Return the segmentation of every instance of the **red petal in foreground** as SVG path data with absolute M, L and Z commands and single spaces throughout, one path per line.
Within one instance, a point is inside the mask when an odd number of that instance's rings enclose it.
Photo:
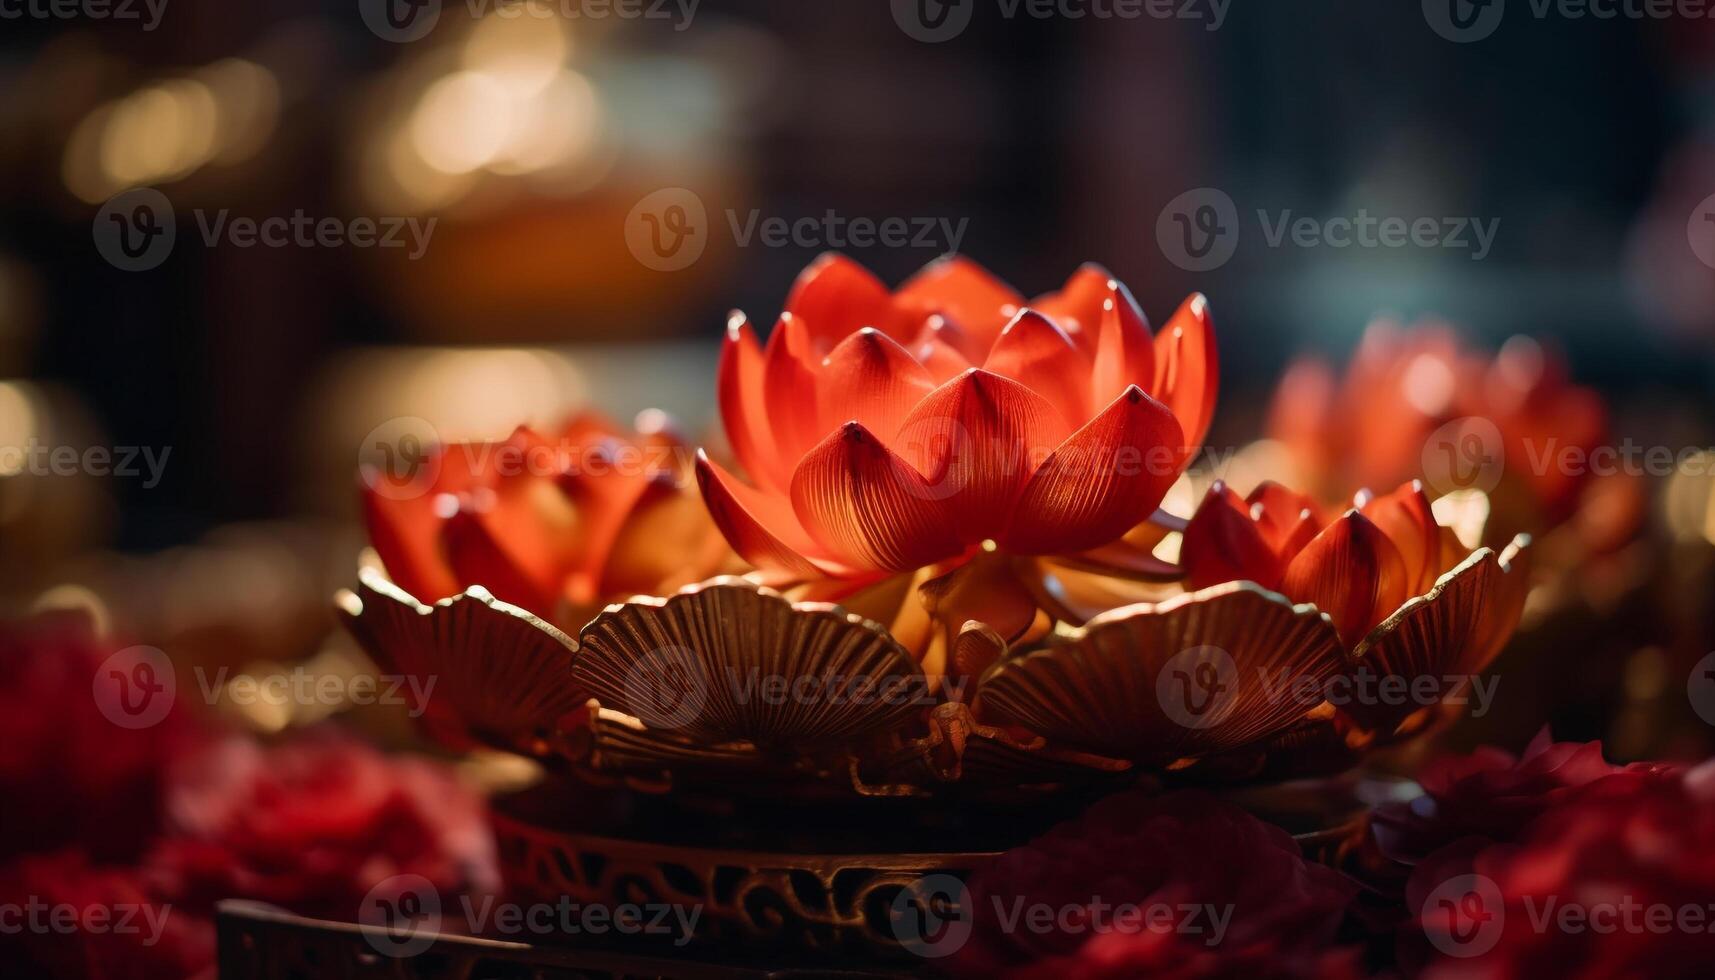
M 1044 294 L 1031 301 L 1030 306 L 1049 317 L 1084 350 L 1093 350 L 1100 328 L 1105 304 L 1111 297 L 1114 280 L 1107 270 L 1095 263 L 1086 263 L 1073 273 L 1058 291 Z
M 1024 554 L 1060 553 L 1094 547 L 1117 538 L 1152 514 L 1179 474 L 1178 448 L 1183 441 L 1179 426 L 1168 409 L 1134 385 L 1057 449 L 1033 476 L 1015 508 L 1015 518 L 1003 542 L 1011 549 Z
M 719 360 L 717 383 L 719 407 L 728 440 L 736 457 L 749 476 L 763 485 L 784 492 L 788 473 L 777 464 L 773 438 L 768 426 L 764 354 L 753 329 L 743 314 L 735 311 L 729 318 L 726 337 Z
M 1276 589 L 1284 562 L 1264 539 L 1256 523 L 1250 516 L 1250 504 L 1218 480 L 1212 487 L 1183 532 L 1180 561 L 1187 571 L 1190 589 L 1197 590 L 1230 581 L 1251 581 L 1270 589 Z
M 1413 480 L 1387 495 L 1369 500 L 1361 508 L 1361 513 L 1381 529 L 1399 550 L 1406 571 L 1408 596 L 1421 595 L 1431 588 L 1441 572 L 1440 530 L 1420 481 Z
M 826 434 L 819 426 L 818 414 L 815 410 L 817 374 L 822 355 L 813 350 L 815 343 L 804 320 L 789 313 L 780 318 L 768 340 L 764 352 L 764 397 L 767 408 L 767 422 L 773 435 L 775 475 L 783 488 L 789 484 L 790 473 L 800 458 Z
M 1295 555 L 1317 535 L 1323 526 L 1318 506 L 1308 495 L 1292 490 L 1272 481 L 1264 481 L 1255 488 L 1246 499 L 1252 517 L 1264 541 L 1283 562 Z
M 969 349 L 969 340 L 952 320 L 941 314 L 932 314 L 926 318 L 908 346 L 911 355 L 924 366 L 937 385 L 945 383 L 973 366 Z M 976 356 L 981 359 L 979 351 Z
M 1155 339 L 1155 397 L 1168 406 L 1179 421 L 1185 436 L 1185 454 L 1190 455 L 1202 442 L 1213 415 L 1218 387 L 1218 354 L 1206 298 L 1196 293 L 1186 300 Z
M 977 347 L 984 350 L 989 348 L 1005 326 L 1024 304 L 1023 297 L 978 264 L 962 256 L 948 256 L 931 262 L 898 289 L 897 297 L 900 307 L 914 312 L 946 314 L 971 334 Z
M 964 549 L 947 517 L 945 499 L 939 498 L 923 478 L 858 422 L 843 425 L 804 458 L 792 480 L 792 504 L 803 526 L 816 541 L 836 557 L 860 568 L 902 570 L 914 568 L 956 555 Z
M 816 551 L 812 541 L 799 524 L 786 496 L 762 493 L 740 482 L 699 452 L 696 461 L 698 483 L 712 519 L 736 552 L 756 568 L 802 578 L 818 577 L 822 572 L 808 555 Z
M 785 302 L 785 311 L 804 321 L 816 345 L 817 356 L 824 354 L 841 339 L 865 326 L 873 326 L 891 334 L 895 332 L 893 298 L 886 286 L 863 266 L 838 253 L 828 252 L 820 256 L 801 272 Z
M 818 388 L 820 428 L 827 432 L 847 421 L 856 421 L 884 438 L 892 438 L 911 409 L 936 387 L 929 374 L 906 350 L 878 330 L 865 328 L 847 337 L 824 359 Z
M 1399 552 L 1376 525 L 1355 511 L 1350 511 L 1327 527 L 1289 563 L 1279 590 L 1295 601 L 1312 603 L 1330 616 L 1344 643 L 1352 647 L 1374 626 L 1398 608 L 1407 598 L 1407 574 Z
M 975 368 L 930 393 L 910 414 L 891 446 L 922 475 L 935 498 L 946 501 L 946 518 L 961 541 L 969 546 L 1002 533 L 1014 504 L 1037 464 L 1063 442 L 1072 429 L 1049 401 L 1015 381 Z
M 1090 363 L 1055 323 L 1034 310 L 1021 311 L 1003 330 L 983 365 L 984 370 L 1015 380 L 1042 395 L 1070 422 L 1079 423 L 1087 419 L 1093 410 L 1088 398 L 1087 376 Z

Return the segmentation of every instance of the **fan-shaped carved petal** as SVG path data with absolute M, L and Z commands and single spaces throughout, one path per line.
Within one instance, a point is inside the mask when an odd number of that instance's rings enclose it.
M 572 668 L 577 642 L 526 610 L 498 600 L 479 586 L 428 607 L 403 591 L 374 569 L 363 569 L 357 591 L 341 591 L 335 600 L 346 626 L 384 671 L 413 679 L 415 689 L 427 695 L 415 708 L 429 734 L 456 750 L 478 743 L 534 755 L 547 754 L 549 740 L 563 717 L 581 708 L 590 695 L 574 682 Z
M 1015 725 L 1046 737 L 1051 743 L 1151 764 L 1211 754 L 1255 742 L 1296 723 L 1308 709 L 1302 691 L 1323 692 L 1328 679 L 1345 669 L 1345 655 L 1328 618 L 1310 605 L 1296 605 L 1251 583 L 1236 581 L 1156 604 L 1143 603 L 1111 611 L 1035 652 L 997 664 L 980 684 L 975 715 L 982 723 Z
M 1399 676 L 1409 685 L 1414 678 L 1429 677 L 1443 684 L 1448 677 L 1470 677 L 1485 667 L 1516 627 L 1526 591 L 1528 570 L 1522 558 L 1529 540 L 1522 536 L 1507 547 L 1504 564 L 1492 549 L 1482 547 L 1440 578 L 1428 593 L 1410 600 L 1378 626 L 1359 645 L 1353 654 L 1356 667 L 1380 678 Z M 1360 726 L 1386 735 L 1423 705 L 1406 698 L 1403 704 L 1354 702 L 1341 708 Z
M 929 701 L 927 682 L 914 660 L 881 626 L 826 603 L 792 603 L 774 591 L 740 578 L 724 577 L 693 586 L 667 598 L 643 597 L 610 606 L 584 629 L 573 677 L 606 707 L 622 711 L 654 729 L 669 730 L 699 745 L 744 742 L 795 749 L 841 742 L 892 726 Z

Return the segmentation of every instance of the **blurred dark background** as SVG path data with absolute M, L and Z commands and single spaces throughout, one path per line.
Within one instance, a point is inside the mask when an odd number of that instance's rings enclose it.
M 1696 258 L 1686 228 L 1715 185 L 1715 21 L 1538 18 L 1519 0 L 1491 36 L 1466 44 L 1444 39 L 1418 2 L 1233 3 L 1216 31 L 1209 3 L 1192 0 L 1199 19 L 1005 16 L 1000 0 L 967 0 L 969 27 L 941 44 L 913 39 L 887 3 L 699 2 L 691 18 L 592 16 L 603 4 L 446 2 L 425 38 L 398 44 L 368 28 L 359 2 L 168 0 L 158 23 L 23 16 L 0 23 L 0 442 L 171 448 L 160 482 L 0 474 L 0 532 L 11 538 L 5 583 L 43 587 L 90 546 L 142 553 L 188 543 L 225 524 L 287 518 L 349 522 L 361 435 L 394 415 L 424 416 L 448 434 L 493 431 L 590 402 L 621 417 L 660 402 L 697 434 L 711 429 L 714 351 L 729 307 L 770 323 L 793 277 L 822 244 L 737 243 L 727 217 L 967 219 L 961 249 L 1030 294 L 1053 288 L 1082 260 L 1101 261 L 1127 282 L 1158 323 L 1192 290 L 1210 295 L 1219 325 L 1224 384 L 1215 442 L 1247 440 L 1287 358 L 1305 348 L 1343 356 L 1373 314 L 1445 314 L 1486 344 L 1526 331 L 1560 346 L 1579 378 L 1637 406 L 1670 397 L 1706 405 L 1715 336 L 1715 272 Z M 1498 220 L 1493 248 L 1269 246 L 1258 210 L 1280 215 Z M 225 208 L 232 217 L 435 218 L 427 250 L 206 244 L 198 226 Z M 1232 260 L 1208 272 L 1189 272 L 1166 255 L 1156 232 L 1167 202 L 1195 188 L 1216 188 L 1236 202 L 1240 230 Z M 96 248 L 102 203 L 134 185 L 164 192 L 176 212 L 176 244 L 156 268 L 124 272 Z M 635 256 L 625 233 L 634 204 L 662 188 L 684 188 L 707 208 L 707 249 L 687 268 L 658 272 Z M 944 235 L 927 244 L 844 248 L 894 283 L 947 247 Z

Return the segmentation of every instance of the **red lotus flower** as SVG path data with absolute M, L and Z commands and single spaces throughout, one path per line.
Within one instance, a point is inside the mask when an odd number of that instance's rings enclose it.
M 394 875 L 421 875 L 445 896 L 490 892 L 499 880 L 482 801 L 449 773 L 423 760 L 389 759 L 360 742 L 328 733 L 314 733 L 269 750 L 235 739 L 185 763 L 168 802 L 175 832 L 150 855 L 149 863 L 182 907 L 208 914 L 221 898 L 244 898 L 267 902 L 306 915 L 356 922 L 364 896 Z
M 1401 937 L 1401 960 L 1425 977 L 1689 977 L 1706 975 L 1715 951 L 1715 908 L 1715 768 L 1708 764 L 1685 772 L 1616 773 L 1568 790 L 1520 830 L 1513 842 L 1495 843 L 1471 837 L 1436 851 L 1416 867 L 1407 889 L 1407 903 L 1417 920 Z
M 1137 792 L 1114 795 L 1027 845 L 1007 852 L 972 876 L 968 891 L 973 928 L 969 941 L 948 960 L 957 975 L 991 977 L 1181 977 L 1357 975 L 1353 958 L 1333 948 L 1335 933 L 1358 886 L 1332 869 L 1304 861 L 1297 844 L 1283 831 L 1230 804 L 1194 791 L 1152 797 Z M 1140 910 L 1135 917 L 1117 910 L 1128 906 Z
M 1094 265 L 1079 270 L 1062 289 L 1031 302 L 963 257 L 938 260 L 893 293 L 857 263 L 828 254 L 802 272 L 764 349 L 741 314 L 733 316 L 719 371 L 720 409 L 730 441 L 752 484 L 743 483 L 705 457 L 698 460 L 699 480 L 710 511 L 735 551 L 779 580 L 878 577 L 940 563 L 958 564 L 986 546 L 1018 555 L 1070 554 L 1108 544 L 1150 516 L 1203 436 L 1214 408 L 1217 368 L 1207 305 L 1201 296 L 1190 297 L 1155 339 L 1128 290 Z
M 637 593 L 667 591 L 715 572 L 724 552 L 697 498 L 688 492 L 688 457 L 683 443 L 651 412 L 640 435 L 626 434 L 592 413 L 575 417 L 553 438 L 522 427 L 502 443 L 466 443 L 432 448 L 403 482 L 389 481 L 386 474 L 364 474 L 364 511 L 371 540 L 393 581 L 417 599 L 430 603 L 479 584 L 499 598 L 562 624 L 576 625 L 600 604 Z
M 1453 329 L 1438 324 L 1406 328 L 1380 320 L 1367 330 L 1343 377 L 1320 359 L 1303 359 L 1290 366 L 1275 395 L 1268 434 L 1286 445 L 1301 470 L 1300 479 L 1323 501 L 1339 500 L 1360 487 L 1391 486 L 1427 473 L 1435 489 L 1443 493 L 1472 486 L 1489 491 L 1495 508 L 1490 530 L 1540 532 L 1569 518 L 1594 482 L 1590 455 L 1607 441 L 1607 409 L 1597 392 L 1571 384 L 1563 362 L 1530 338 L 1514 337 L 1493 355 L 1467 347 Z M 1635 520 L 1636 506 L 1623 506 L 1631 480 L 1621 479 L 1597 514 L 1605 538 L 1625 537 Z
M 1185 529 L 1181 552 L 1190 587 L 1195 589 L 1235 580 L 1248 580 L 1300 602 L 1309 602 L 1330 615 L 1341 637 L 1349 645 L 1355 644 L 1412 596 L 1421 595 L 1468 554 L 1450 530 L 1437 524 L 1421 484 L 1413 481 L 1382 497 L 1361 493 L 1352 509 L 1330 521 L 1312 498 L 1270 482 L 1260 485 L 1245 499 L 1217 481 Z

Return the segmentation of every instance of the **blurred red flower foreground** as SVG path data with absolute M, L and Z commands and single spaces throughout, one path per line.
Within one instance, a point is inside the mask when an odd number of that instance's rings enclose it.
M 226 898 L 254 899 L 304 914 L 356 921 L 364 896 L 394 875 L 422 875 L 447 897 L 495 888 L 498 880 L 482 802 L 447 771 L 426 761 L 391 758 L 333 731 L 314 732 L 269 748 L 212 733 L 188 715 L 183 697 L 158 725 L 128 729 L 103 716 L 91 690 L 114 647 L 99 640 L 86 618 L 66 614 L 0 625 L 0 798 L 5 801 L 6 829 L 0 872 L 0 958 L 7 976 L 87 978 L 177 978 L 213 975 L 213 903 Z
M 1197 791 L 1154 797 L 1132 792 L 1112 796 L 1025 846 L 1009 851 L 972 877 L 968 893 L 974 922 L 970 940 L 949 959 L 953 973 L 964 976 L 1033 978 L 1086 977 L 1300 977 L 1357 975 L 1357 953 L 1335 947 L 1336 932 L 1358 885 L 1332 869 L 1305 861 L 1292 837 L 1237 807 Z
M 1374 841 L 1381 852 L 1413 867 L 1403 895 L 1408 919 L 1399 932 L 1399 961 L 1409 974 L 1430 977 L 1705 977 L 1715 956 L 1715 764 L 1686 769 L 1655 764 L 1611 765 L 1603 761 L 1599 744 L 1550 743 L 1545 732 L 1518 760 L 1492 749 L 1444 761 L 1423 775 L 1428 795 L 1409 806 L 1385 807 L 1375 815 Z

